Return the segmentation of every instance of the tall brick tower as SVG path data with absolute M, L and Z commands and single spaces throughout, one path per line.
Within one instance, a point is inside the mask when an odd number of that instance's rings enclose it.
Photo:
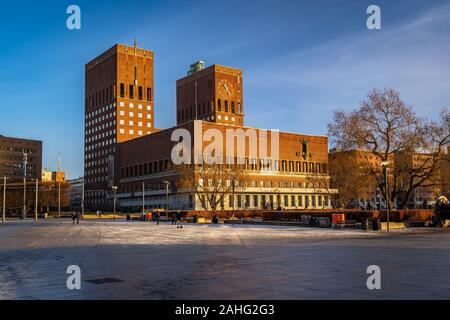
M 192 65 L 186 77 L 177 80 L 177 125 L 195 119 L 225 124 L 231 126 L 235 125 L 240 126 L 244 125 L 243 90 L 242 71 L 238 69 L 230 67 L 218 65 L 213 65 L 204 69 L 202 61 L 198 61 Z
M 85 65 L 85 147 L 84 170 L 86 197 L 86 207 L 92 209 L 110 207 L 112 189 L 114 182 L 114 162 L 117 143 L 152 133 L 154 129 L 154 70 L 153 51 L 137 48 L 136 41 L 134 47 L 118 44 L 103 53 Z

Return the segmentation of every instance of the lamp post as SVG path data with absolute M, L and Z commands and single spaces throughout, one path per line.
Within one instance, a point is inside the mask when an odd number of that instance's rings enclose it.
M 61 171 L 60 164 L 60 155 L 58 158 L 58 171 L 57 175 L 58 183 L 58 217 L 60 220 L 61 216 L 61 174 L 60 169 Z
M 385 161 L 380 164 L 383 168 L 384 172 L 385 188 L 385 192 L 386 210 L 387 226 L 387 230 L 389 233 L 389 209 L 388 184 L 388 176 L 387 172 L 388 166 L 390 163 L 390 161 Z
M 39 180 L 37 178 L 36 180 L 35 183 L 36 181 L 35 188 L 36 186 L 35 193 L 35 221 L 37 224 L 38 220 L 38 184 Z
M 233 224 L 234 226 L 235 214 L 235 193 L 236 179 L 237 178 L 233 177 L 232 182 L 232 216 Z
M 27 158 L 28 154 L 25 152 L 23 152 L 23 182 L 24 186 L 23 193 L 23 210 L 22 217 L 20 218 L 25 219 L 26 217 L 26 185 L 27 167 Z
M 165 200 L 166 202 L 166 222 L 168 222 L 168 211 L 169 207 L 168 202 L 168 195 L 170 182 L 166 180 L 161 181 L 165 184 L 166 194 Z
M 84 214 L 85 206 L 84 208 L 85 196 L 85 183 L 84 178 L 83 176 L 82 188 L 81 205 L 81 217 L 84 218 Z
M 142 217 L 146 216 L 145 215 L 145 182 L 143 182 L 142 185 Z
M 116 192 L 118 187 L 116 186 L 112 186 L 113 196 L 113 211 L 114 217 L 115 219 L 116 207 Z
M 2 222 L 5 223 L 6 221 L 6 176 L 4 176 L 3 187 L 3 200 L 2 217 Z

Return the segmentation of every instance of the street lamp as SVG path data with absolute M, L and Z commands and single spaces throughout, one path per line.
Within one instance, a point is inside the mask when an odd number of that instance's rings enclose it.
M 3 200 L 2 217 L 2 223 L 5 223 L 6 221 L 6 182 L 7 178 L 8 177 L 4 176 L 3 181 Z
M 386 210 L 387 224 L 387 230 L 389 233 L 389 209 L 388 184 L 388 176 L 387 171 L 388 167 L 391 162 L 389 161 L 384 161 L 380 164 L 384 171 L 385 189 Z
M 20 218 L 25 219 L 26 217 L 26 183 L 27 169 L 27 165 L 28 155 L 24 150 L 23 155 L 23 182 L 24 186 L 23 193 L 23 210 L 22 217 Z
M 117 186 L 112 186 L 113 194 L 113 209 L 114 217 L 115 219 L 116 207 L 116 192 L 118 188 Z
M 166 180 L 161 181 L 165 184 L 166 191 L 166 195 L 165 199 L 166 203 L 166 222 L 168 222 L 168 208 L 169 210 L 168 201 L 168 195 L 170 182 Z
M 235 193 L 236 179 L 237 178 L 233 177 L 232 182 L 232 216 L 233 224 L 234 226 L 235 214 Z
M 35 189 L 36 187 L 35 192 L 35 221 L 37 224 L 38 220 L 38 186 L 39 180 L 37 179 L 35 179 Z

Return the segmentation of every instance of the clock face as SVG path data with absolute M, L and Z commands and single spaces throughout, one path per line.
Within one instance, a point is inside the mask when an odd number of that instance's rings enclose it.
M 227 97 L 231 97 L 233 93 L 233 87 L 230 81 L 224 79 L 220 81 L 219 84 L 218 91 L 219 89 L 219 95 L 226 98 Z

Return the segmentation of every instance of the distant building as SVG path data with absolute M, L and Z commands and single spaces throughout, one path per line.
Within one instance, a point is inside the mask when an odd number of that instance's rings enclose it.
M 42 170 L 42 182 L 62 182 L 66 181 L 65 172 L 49 171 L 45 170 Z
M 41 179 L 42 165 L 42 141 L 25 139 L 0 136 L 0 177 L 6 176 L 10 181 L 18 180 L 23 178 L 25 170 L 24 164 L 26 163 L 26 175 L 27 179 Z
M 373 175 L 370 174 L 368 167 L 377 168 L 381 168 L 381 160 L 370 151 L 358 150 L 352 150 L 344 151 L 336 149 L 331 149 L 329 155 L 329 161 L 331 181 L 331 186 L 335 187 L 336 180 L 342 169 L 341 164 L 345 163 L 345 168 L 351 168 L 356 171 L 360 181 L 365 181 L 359 185 L 359 187 L 354 189 L 354 193 L 352 199 L 349 204 L 349 208 L 379 208 L 385 206 L 385 202 L 381 193 L 378 187 L 377 182 Z
M 67 180 L 71 188 L 70 189 L 70 206 L 72 209 L 76 209 L 81 210 L 83 187 L 84 178 L 80 176 L 80 178 L 69 180 Z
M 358 150 L 347 150 L 343 151 L 335 149 L 331 149 L 329 153 L 331 184 L 334 188 L 334 181 L 343 161 L 359 173 L 360 180 L 364 182 L 356 191 L 350 204 L 350 207 L 357 208 L 375 208 L 385 207 L 385 201 L 380 191 L 375 177 L 371 173 L 369 168 L 372 168 L 379 173 L 379 179 L 384 180 L 381 165 L 381 159 L 370 151 Z M 414 207 L 418 208 L 426 206 L 432 206 L 435 200 L 441 193 L 446 194 L 444 191 L 449 189 L 448 185 L 444 182 L 450 180 L 445 176 L 449 176 L 450 161 L 441 163 L 441 169 L 437 171 L 435 175 L 431 177 L 424 182 L 426 186 L 416 188 L 410 197 L 407 203 L 407 207 Z M 431 163 L 429 160 L 433 155 L 422 153 L 409 153 L 397 152 L 392 155 L 390 167 L 388 174 L 389 185 L 393 180 L 392 170 L 398 169 L 406 172 L 402 167 L 411 169 L 425 167 Z M 396 177 L 398 184 L 408 183 L 409 179 L 406 175 Z M 403 200 L 400 195 L 395 201 L 398 203 Z M 448 158 L 448 153 L 443 155 Z

